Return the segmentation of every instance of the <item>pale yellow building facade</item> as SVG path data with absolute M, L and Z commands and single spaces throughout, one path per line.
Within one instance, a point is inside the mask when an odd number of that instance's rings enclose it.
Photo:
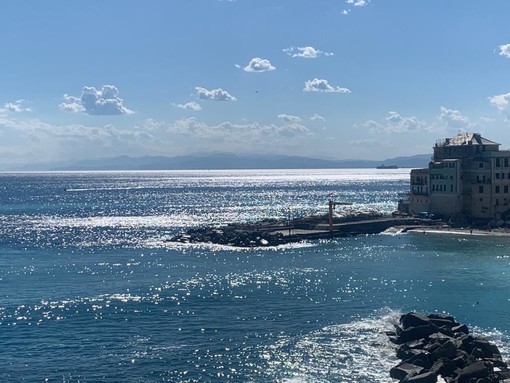
M 411 177 L 409 199 L 409 211 L 413 214 L 424 212 L 447 218 L 474 220 L 510 220 L 510 151 L 499 149 L 500 144 L 487 140 L 477 133 L 461 133 L 454 137 L 439 141 L 435 144 L 433 156 L 428 168 L 411 170 Z

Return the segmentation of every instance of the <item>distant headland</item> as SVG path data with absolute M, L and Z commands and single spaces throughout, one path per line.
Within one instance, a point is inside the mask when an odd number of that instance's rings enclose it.
M 137 157 L 123 156 L 66 162 L 25 165 L 11 168 L 5 170 L 20 171 L 67 171 L 142 170 L 211 170 L 234 169 L 324 169 L 347 168 L 375 168 L 379 166 L 395 166 L 399 168 L 414 168 L 426 166 L 430 160 L 430 154 L 425 154 L 406 157 L 399 157 L 383 160 L 369 160 L 347 159 L 343 160 L 314 158 L 310 157 L 277 155 L 256 154 L 208 153 L 172 157 L 164 156 L 147 156 Z

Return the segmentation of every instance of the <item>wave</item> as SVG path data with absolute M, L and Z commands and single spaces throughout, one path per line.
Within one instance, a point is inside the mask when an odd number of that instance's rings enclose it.
M 372 316 L 358 319 L 348 323 L 329 326 L 302 336 L 285 338 L 264 350 L 262 357 L 267 360 L 267 373 L 281 383 L 324 383 L 329 382 L 356 383 L 390 383 L 395 381 L 389 377 L 389 370 L 400 362 L 396 356 L 396 346 L 390 342 L 384 331 L 392 330 L 402 314 L 400 311 L 384 307 Z M 498 345 L 505 360 L 510 356 L 510 338 L 508 334 L 497 329 L 484 329 L 477 327 L 473 327 L 473 333 L 477 336 L 483 337 Z
M 385 308 L 372 317 L 362 318 L 348 323 L 329 326 L 302 336 L 293 338 L 285 338 L 265 350 L 263 357 L 267 360 L 268 372 L 283 383 L 292 383 L 296 382 L 317 383 L 333 382 L 356 383 L 393 382 L 389 375 L 389 371 L 398 361 L 395 355 L 395 348 L 383 331 L 390 329 L 400 316 L 400 312 Z

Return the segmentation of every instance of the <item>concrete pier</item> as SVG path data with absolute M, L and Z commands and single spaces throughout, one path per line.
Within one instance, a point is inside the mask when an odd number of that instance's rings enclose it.
M 338 237 L 380 233 L 394 226 L 409 226 L 422 224 L 422 220 L 416 218 L 394 217 L 388 216 L 386 217 L 356 219 L 352 221 L 330 223 L 323 217 L 308 217 L 287 221 L 265 222 L 250 224 L 233 224 L 225 226 L 191 229 L 174 237 L 170 241 L 185 243 L 210 243 L 241 247 L 259 247 L 274 246 L 306 240 L 324 239 Z

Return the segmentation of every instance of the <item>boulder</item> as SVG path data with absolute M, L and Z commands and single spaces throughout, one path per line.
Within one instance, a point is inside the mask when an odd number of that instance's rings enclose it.
M 410 312 L 410 313 L 402 315 L 400 319 L 400 323 L 402 324 L 403 329 L 406 329 L 412 327 L 424 326 L 430 323 L 430 319 L 427 317 L 421 314 L 413 312 Z
M 461 370 L 457 379 L 458 383 L 469 383 L 470 379 L 475 378 L 485 378 L 489 376 L 489 368 L 484 361 L 478 361 L 474 363 L 467 366 Z
M 481 350 L 486 358 L 502 357 L 501 356 L 500 352 L 497 346 L 489 342 L 488 340 L 484 339 L 475 339 L 470 345 L 474 348 L 473 349 L 477 348 Z
M 454 333 L 458 333 L 469 334 L 469 332 L 468 327 L 464 324 L 460 324 L 458 325 L 451 328 L 451 329 Z
M 438 348 L 431 353 L 431 357 L 433 360 L 437 360 L 443 358 L 447 359 L 451 359 L 455 357 L 456 355 L 457 349 L 460 344 L 460 342 L 455 342 L 455 340 L 448 340 Z
M 430 323 L 426 325 L 405 328 L 399 336 L 402 342 L 407 342 L 425 338 L 434 333 L 438 332 L 438 327 Z
M 414 383 L 436 383 L 436 375 L 433 371 L 432 373 L 431 371 L 416 375 L 405 380 L 405 382 Z
M 423 367 L 412 364 L 410 363 L 404 362 L 394 367 L 390 370 L 390 377 L 394 379 L 402 380 L 408 376 L 418 375 L 424 371 Z
M 433 313 L 426 316 L 431 319 L 440 319 L 449 321 L 455 323 L 457 323 L 454 318 L 454 317 L 448 314 L 440 313 Z

